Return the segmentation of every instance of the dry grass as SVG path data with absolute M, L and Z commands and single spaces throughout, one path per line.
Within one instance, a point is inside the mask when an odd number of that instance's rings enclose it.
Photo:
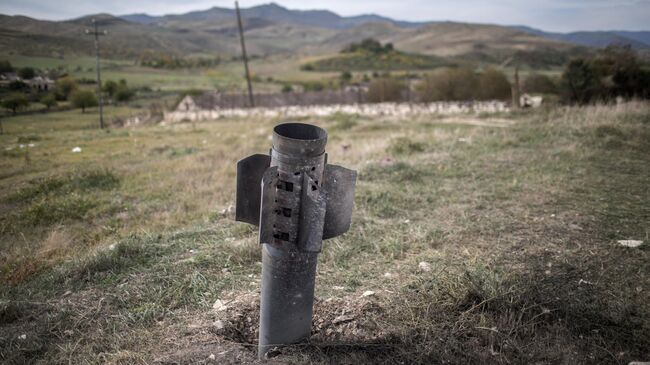
M 272 363 L 623 363 L 650 359 L 650 284 L 648 271 L 650 223 L 650 107 L 646 102 L 621 105 L 549 109 L 490 118 L 471 116 L 464 118 L 369 119 L 338 115 L 329 120 L 309 120 L 330 130 L 329 161 L 358 169 L 359 177 L 353 226 L 346 235 L 327 241 L 320 257 L 313 342 L 286 349 Z M 2 204 L 14 213 L 2 213 L 3 275 L 14 284 L 0 288 L 0 359 L 9 363 L 200 363 L 214 353 L 216 363 L 255 363 L 254 337 L 260 254 L 254 229 L 219 213 L 234 201 L 234 166 L 239 157 L 266 151 L 273 120 L 224 120 L 215 122 L 114 131 L 109 134 L 86 130 L 42 133 L 29 166 L 17 157 L 3 156 L 1 163 L 13 172 L 3 180 Z M 34 212 L 37 206 L 70 200 L 92 203 L 83 216 L 41 221 L 33 226 L 20 226 L 24 212 Z M 80 177 L 98 168 L 117 178 L 117 185 L 87 184 Z M 240 300 L 225 313 L 213 312 L 212 305 L 216 299 Z M 618 246 L 617 239 L 640 239 L 646 242 L 637 250 Z M 68 146 L 83 143 L 81 156 L 70 154 Z M 1 138 L 4 145 L 15 143 L 18 134 Z M 224 333 L 216 329 L 215 320 L 227 321 Z M 360 299 L 365 290 L 375 291 L 375 296 Z M 429 263 L 431 271 L 419 268 L 422 261 Z M 351 315 L 354 319 L 339 322 L 341 315 Z

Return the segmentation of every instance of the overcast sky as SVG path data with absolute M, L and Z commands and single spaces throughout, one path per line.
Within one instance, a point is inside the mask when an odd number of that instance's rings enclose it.
M 490 1 L 484 0 L 341 0 L 320 1 L 312 0 L 279 0 L 278 4 L 293 9 L 327 9 L 346 16 L 368 13 L 374 13 L 400 20 L 422 21 L 431 20 L 439 21 L 444 20 L 512 25 L 526 25 L 551 31 L 600 30 L 650 30 L 650 0 L 543 0 L 531 1 L 497 0 Z M 203 10 L 213 6 L 233 7 L 234 1 L 216 0 L 212 1 L 202 0 L 191 1 L 183 0 L 83 0 L 0 0 L 0 13 L 13 15 L 20 14 L 42 19 L 62 20 L 102 12 L 120 15 L 131 13 L 147 13 L 153 15 L 180 13 L 195 10 Z M 246 7 L 267 3 L 270 1 L 240 0 L 240 6 Z

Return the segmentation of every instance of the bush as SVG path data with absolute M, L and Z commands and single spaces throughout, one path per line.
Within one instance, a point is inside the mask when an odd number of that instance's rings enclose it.
M 504 73 L 493 68 L 488 68 L 478 76 L 478 83 L 479 85 L 477 99 L 488 100 L 507 100 L 511 98 L 511 85 Z
M 472 70 L 464 68 L 446 69 L 428 76 L 416 87 L 422 101 L 447 101 L 470 100 L 477 97 L 477 89 L 479 84 L 479 80 L 477 76 Z
M 592 62 L 595 69 L 601 77 L 610 78 L 613 84 L 608 91 L 608 97 L 612 97 L 621 96 L 629 98 L 634 97 L 649 97 L 648 93 L 650 90 L 650 72 L 643 69 L 642 64 L 636 52 L 630 46 L 609 46 L 600 52 L 600 53 Z
M 25 83 L 21 81 L 17 80 L 13 81 L 11 81 L 8 85 L 8 89 L 11 90 L 16 91 L 20 91 L 29 89 L 28 85 Z
M 18 74 L 21 78 L 29 80 L 35 77 L 36 73 L 34 69 L 30 67 L 22 67 L 18 72 Z
M 116 92 L 118 88 L 118 83 L 112 80 L 107 80 L 104 84 L 102 88 L 102 91 L 108 94 L 109 98 L 112 98 Z
M 57 105 L 57 101 L 55 95 L 53 94 L 47 94 L 41 98 L 40 102 L 45 105 L 48 110 L 52 107 L 56 106 Z
M 591 102 L 596 98 L 600 97 L 603 86 L 600 77 L 591 62 L 583 58 L 578 58 L 569 62 L 562 76 L 563 91 L 565 102 L 584 104 Z
M 558 92 L 558 88 L 551 78 L 545 75 L 541 74 L 530 74 L 525 80 L 522 86 L 523 91 L 528 93 L 551 94 L 555 94 Z
M 85 108 L 90 107 L 97 106 L 98 104 L 97 99 L 95 95 L 92 91 L 84 90 L 79 90 L 72 93 L 70 97 L 73 105 L 78 108 L 82 108 L 82 113 L 85 113 Z
M 10 73 L 14 71 L 14 69 L 10 62 L 6 60 L 1 60 L 0 63 L 0 73 Z
M 383 46 L 380 42 L 372 38 L 367 38 L 358 43 L 352 43 L 346 46 L 341 52 L 342 53 L 367 52 L 375 54 L 387 53 L 394 50 L 393 43 L 388 43 Z
M 78 86 L 76 82 L 72 77 L 68 76 L 61 78 L 56 81 L 56 85 L 57 91 L 62 99 L 67 100 L 73 92 L 77 90 Z
M 387 102 L 392 101 L 394 102 L 402 100 L 402 94 L 405 89 L 405 84 L 394 78 L 381 78 L 375 80 L 370 83 L 368 93 L 368 101 L 373 102 Z
M 284 84 L 282 87 L 281 92 L 284 93 L 289 93 L 293 91 L 293 89 L 291 85 L 289 84 Z
M 25 95 L 21 93 L 10 93 L 3 98 L 1 102 L 3 108 L 11 110 L 13 115 L 17 114 L 17 110 L 27 107 L 29 105 L 29 101 Z
M 134 97 L 135 93 L 133 90 L 126 88 L 119 88 L 115 94 L 115 100 L 119 102 L 125 102 L 130 100 Z

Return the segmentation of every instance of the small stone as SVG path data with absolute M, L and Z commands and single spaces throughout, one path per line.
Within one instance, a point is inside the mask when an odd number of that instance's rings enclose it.
M 384 275 L 384 277 L 389 278 L 393 277 L 393 274 L 389 272 L 386 272 Z
M 223 273 L 229 273 L 231 272 L 229 268 L 224 268 L 220 271 Z
M 342 286 L 333 286 L 332 289 L 335 290 L 343 290 L 346 288 Z
M 373 291 L 367 290 L 369 291 L 365 291 L 362 295 L 362 297 L 367 297 L 372 296 L 376 293 Z
M 333 324 L 337 324 L 352 321 L 355 317 L 352 315 L 343 315 L 336 317 L 332 322 Z
M 75 147 L 70 151 L 73 153 L 78 153 L 82 152 L 82 149 L 79 147 Z
M 219 299 L 215 301 L 215 302 L 213 305 L 213 309 L 217 311 L 223 311 L 227 309 L 227 307 L 223 301 Z
M 214 354 L 210 354 L 208 358 L 210 360 L 216 360 L 216 356 Z
M 27 337 L 26 334 L 23 334 L 18 337 L 18 338 L 22 340 L 26 340 Z
M 220 320 L 218 320 L 214 322 L 213 325 L 214 326 L 216 330 L 222 330 L 225 326 L 224 322 Z
M 643 241 L 637 240 L 618 240 L 617 242 L 622 246 L 632 248 L 636 248 L 642 245 L 643 243 Z
M 423 261 L 418 264 L 418 268 L 422 271 L 426 272 L 430 272 L 431 270 L 431 265 L 428 263 Z

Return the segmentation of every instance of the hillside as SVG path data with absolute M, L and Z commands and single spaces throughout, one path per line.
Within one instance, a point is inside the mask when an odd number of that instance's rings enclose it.
M 450 58 L 457 62 L 502 64 L 518 54 L 533 67 L 555 66 L 564 62 L 573 55 L 585 53 L 585 48 L 576 48 L 575 44 L 580 42 L 581 37 L 560 39 L 552 34 L 530 28 L 448 22 L 411 23 L 398 21 L 375 15 L 363 15 L 352 17 L 343 17 L 329 11 L 319 10 L 307 11 L 287 9 L 276 4 L 269 4 L 242 9 L 249 53 L 255 56 L 265 56 L 277 54 L 290 54 L 300 56 L 324 56 L 337 53 L 347 44 L 369 38 L 393 44 L 397 50 L 412 54 Z M 227 58 L 240 55 L 239 42 L 234 9 L 214 7 L 206 10 L 174 15 L 152 16 L 145 14 L 134 14 L 117 17 L 105 13 L 61 22 L 38 20 L 23 16 L 0 16 L 0 49 L 2 53 L 61 57 L 71 55 L 93 55 L 92 40 L 83 33 L 90 25 L 91 17 L 98 19 L 100 28 L 109 32 L 102 42 L 102 51 L 106 57 L 136 59 L 145 52 L 181 57 L 196 55 Z M 633 35 L 618 35 L 623 41 Z M 643 38 L 644 34 L 634 34 L 638 38 Z M 633 40 L 638 45 L 643 43 L 639 40 Z
M 567 42 L 590 47 L 596 47 L 600 48 L 605 47 L 611 44 L 622 45 L 630 45 L 632 48 L 641 50 L 650 49 L 650 32 L 638 31 L 640 32 L 624 31 L 586 31 L 565 33 L 547 32 L 537 29 L 525 26 L 515 26 L 513 28 L 530 34 L 560 41 Z
M 415 22 L 399 21 L 372 14 L 367 14 L 349 17 L 343 17 L 333 12 L 325 10 L 291 10 L 274 3 L 241 9 L 242 18 L 260 18 L 276 23 L 284 23 L 311 26 L 329 29 L 345 29 L 371 22 L 389 22 L 402 27 L 412 27 L 424 24 Z M 180 22 L 213 21 L 211 22 L 235 19 L 236 14 L 234 9 L 215 7 L 206 10 L 190 12 L 178 15 L 168 15 L 155 17 L 144 14 L 128 14 L 120 17 L 133 22 L 144 24 L 150 24 L 154 23 L 163 26 L 172 26 Z

